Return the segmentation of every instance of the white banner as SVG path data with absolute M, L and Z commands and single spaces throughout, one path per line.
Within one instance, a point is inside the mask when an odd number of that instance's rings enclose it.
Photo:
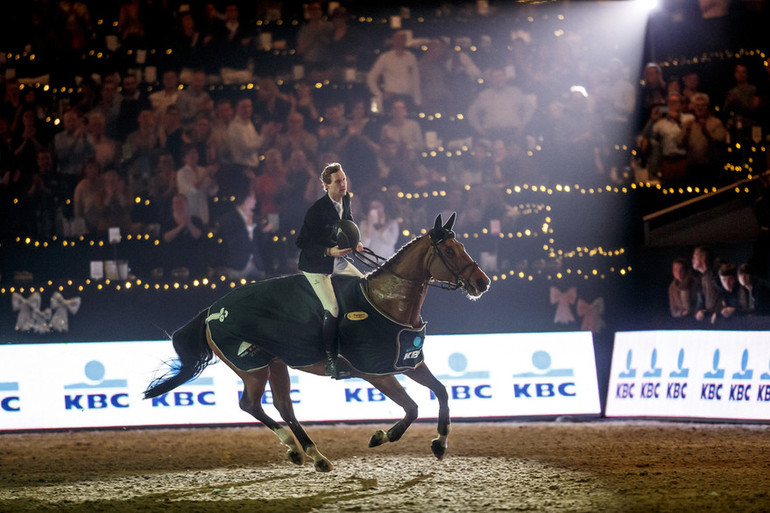
M 664 417 L 754 420 L 770 420 L 770 333 L 743 331 L 658 331 L 617 333 L 615 338 L 605 414 L 609 417 Z
M 249 422 L 254 419 L 237 407 L 243 382 L 222 362 L 209 366 L 200 377 L 158 398 L 143 401 L 142 393 L 163 363 L 175 357 L 170 341 L 144 342 L 18 344 L 0 346 L 0 430 L 194 424 L 224 424 Z M 496 334 L 429 336 L 426 341 L 425 362 L 448 389 L 452 418 L 504 417 L 600 413 L 592 338 L 589 332 L 574 333 Z M 403 418 L 404 412 L 363 379 L 350 379 L 339 381 L 290 370 L 292 395 L 297 417 L 302 421 L 347 421 Z M 399 381 L 418 404 L 420 418 L 437 418 L 438 405 L 431 391 L 403 376 L 398 376 Z M 279 420 L 268 391 L 263 398 L 267 413 Z

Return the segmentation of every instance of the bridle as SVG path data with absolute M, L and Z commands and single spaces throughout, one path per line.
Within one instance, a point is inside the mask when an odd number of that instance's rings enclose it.
M 447 239 L 454 238 L 454 233 L 450 231 L 444 231 L 444 237 L 436 237 L 433 233 L 429 234 L 432 251 L 429 256 L 425 267 L 429 270 L 434 257 L 438 256 L 447 271 L 453 276 L 454 282 L 443 280 L 439 280 L 431 277 L 427 280 L 417 280 L 403 276 L 396 272 L 391 267 L 383 267 L 381 262 L 387 261 L 386 258 L 376 254 L 368 248 L 364 248 L 363 252 L 358 252 L 354 250 L 353 254 L 358 261 L 367 266 L 374 269 L 381 269 L 390 273 L 402 280 L 414 283 L 425 284 L 442 289 L 452 291 L 464 288 L 469 284 L 469 279 L 473 272 L 470 273 L 466 276 L 462 276 L 469 267 L 474 267 L 480 270 L 478 263 L 474 260 L 472 260 L 460 269 L 456 271 L 448 262 L 438 246 Z
M 443 253 L 439 250 L 438 245 L 446 240 L 454 237 L 454 233 L 450 231 L 446 232 L 444 237 L 434 237 L 433 232 L 430 235 L 431 246 L 433 250 L 427 262 L 427 267 L 429 270 L 433 258 L 437 255 L 446 269 L 454 277 L 454 282 L 433 279 L 436 283 L 429 282 L 428 285 L 440 288 L 444 290 L 457 290 L 460 288 L 466 288 L 469 283 L 469 278 L 473 271 L 466 277 L 462 275 L 470 266 L 480 270 L 478 263 L 473 259 L 457 271 L 452 267 L 446 259 Z

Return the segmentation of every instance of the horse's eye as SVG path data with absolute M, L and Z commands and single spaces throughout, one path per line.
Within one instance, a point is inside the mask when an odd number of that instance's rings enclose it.
M 446 253 L 446 255 L 450 257 L 454 257 L 455 253 L 453 249 L 451 248 L 447 248 Z

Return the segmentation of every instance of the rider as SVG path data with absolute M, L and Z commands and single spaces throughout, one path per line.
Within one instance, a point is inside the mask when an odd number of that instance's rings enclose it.
M 335 239 L 335 224 L 341 219 L 352 220 L 350 205 L 350 195 L 347 190 L 347 179 L 340 163 L 331 163 L 326 166 L 321 174 L 321 182 L 327 193 L 308 209 L 296 243 L 300 250 L 298 267 L 307 278 L 323 306 L 324 312 L 322 333 L 326 357 L 325 373 L 337 379 L 349 377 L 349 373 L 337 371 L 336 327 L 339 310 L 331 280 L 332 275 L 345 275 L 362 277 L 362 273 L 345 258 L 354 248 L 340 248 Z M 359 241 L 355 249 L 360 252 L 363 246 Z

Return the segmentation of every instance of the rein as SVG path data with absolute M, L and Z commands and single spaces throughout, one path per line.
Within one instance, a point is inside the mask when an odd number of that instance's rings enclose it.
M 434 256 L 437 255 L 446 269 L 454 276 L 455 283 L 443 280 L 430 279 L 426 285 L 445 290 L 454 291 L 463 287 L 468 281 L 462 275 L 469 267 L 474 266 L 478 267 L 478 263 L 473 260 L 464 266 L 458 271 L 454 271 L 438 248 L 438 244 L 443 241 L 436 241 L 431 236 L 431 246 L 433 250 L 428 261 L 427 267 L 429 268 Z M 383 269 L 400 279 L 410 282 L 423 284 L 426 282 L 412 279 L 402 276 L 389 267 L 383 267 L 383 265 L 388 259 L 377 254 L 368 248 L 364 248 L 363 252 L 353 251 L 353 255 L 359 262 L 368 267 L 376 270 Z

